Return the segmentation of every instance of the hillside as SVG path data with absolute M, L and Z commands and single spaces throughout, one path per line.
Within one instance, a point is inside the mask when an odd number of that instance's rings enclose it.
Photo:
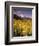
M 14 29 L 14 36 L 32 36 L 32 19 L 30 18 L 24 18 L 26 17 L 23 18 L 16 15 L 14 15 L 14 25 L 13 23 Z

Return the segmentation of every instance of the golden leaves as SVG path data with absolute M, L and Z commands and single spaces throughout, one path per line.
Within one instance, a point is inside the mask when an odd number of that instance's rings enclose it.
M 14 19 L 14 26 L 13 24 L 14 28 L 15 33 L 16 32 L 18 28 L 18 33 L 19 31 L 21 36 L 22 34 L 24 36 L 28 34 L 32 34 L 32 20 L 27 19 L 29 20 L 25 19 L 27 20 L 19 20 L 21 19 L 18 20 Z M 22 30 L 21 31 L 21 29 L 22 29 Z

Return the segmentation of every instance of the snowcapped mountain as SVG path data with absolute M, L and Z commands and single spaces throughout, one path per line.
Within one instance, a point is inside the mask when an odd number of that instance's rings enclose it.
M 22 15 L 19 16 L 19 15 L 14 14 L 14 18 L 19 19 L 33 19 L 30 17 L 26 16 L 26 17 Z

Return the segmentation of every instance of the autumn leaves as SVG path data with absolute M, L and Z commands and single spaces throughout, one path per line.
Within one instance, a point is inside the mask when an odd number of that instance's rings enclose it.
M 32 19 L 22 19 L 24 20 L 17 19 L 19 20 L 14 19 L 14 25 L 13 23 L 14 29 L 14 35 L 17 36 L 31 36 L 32 34 Z

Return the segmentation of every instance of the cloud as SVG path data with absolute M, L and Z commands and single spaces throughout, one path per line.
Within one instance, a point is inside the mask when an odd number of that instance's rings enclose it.
M 14 14 L 18 15 L 16 16 L 23 17 L 32 18 L 32 15 L 24 13 L 26 14 L 23 14 L 22 11 L 15 11 Z

